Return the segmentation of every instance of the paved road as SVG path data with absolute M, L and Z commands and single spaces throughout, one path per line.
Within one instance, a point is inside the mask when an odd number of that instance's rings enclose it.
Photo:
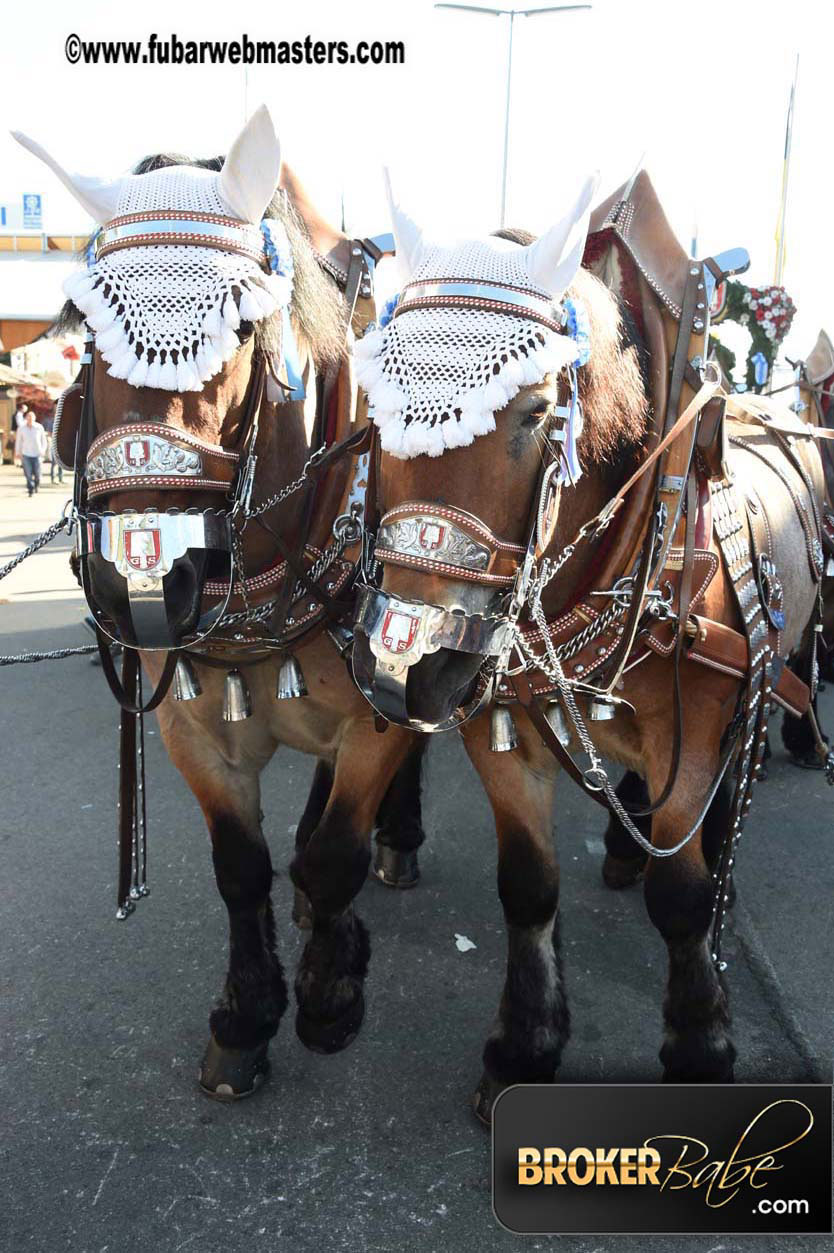
M 273 1081 L 256 1099 L 231 1109 L 206 1102 L 194 1086 L 209 1008 L 224 971 L 226 932 L 199 811 L 152 733 L 148 743 L 152 896 L 126 925 L 114 922 L 116 710 L 100 674 L 86 658 L 1 670 L 2 798 L 0 802 L 0 1064 L 0 1249 L 85 1253 L 266 1250 L 475 1251 L 514 1249 L 520 1242 L 497 1226 L 489 1208 L 489 1141 L 468 1112 L 467 1099 L 479 1072 L 479 1051 L 499 994 L 505 944 L 494 886 L 494 843 L 487 805 L 458 742 L 451 736 L 433 742 L 426 776 L 427 843 L 419 889 L 399 895 L 369 882 L 359 902 L 374 943 L 364 1032 L 347 1052 L 330 1058 L 309 1054 L 296 1040 L 289 1016 L 273 1046 Z M 738 904 L 728 945 L 740 1081 L 826 1078 L 830 1070 L 834 956 L 830 909 L 834 886 L 830 800 L 818 775 L 795 771 L 777 754 L 742 849 Z M 656 1079 L 664 966 L 662 947 L 647 920 L 639 891 L 611 895 L 600 883 L 601 821 L 585 800 L 566 789 L 558 823 L 564 870 L 564 942 L 575 1030 L 562 1069 L 564 1080 Z M 86 643 L 79 598 L 65 567 L 66 553 L 52 549 L 0 584 L 0 653 Z M 265 775 L 264 804 L 277 876 L 275 892 L 282 955 L 290 971 L 299 953 L 285 867 L 311 772 L 309 761 L 283 751 Z M 0 563 L 56 514 L 66 492 L 47 488 L 29 502 L 12 470 L 0 472 Z M 821 1239 L 759 1240 L 717 1237 L 677 1239 L 676 1248 L 706 1253 L 831 1247 Z M 557 1247 L 580 1251 L 643 1250 L 646 1239 L 562 1237 Z M 459 953 L 454 933 L 466 934 L 477 947 Z M 528 1237 L 526 1248 L 543 1249 L 556 1242 Z M 833 725 L 831 692 L 823 698 Z

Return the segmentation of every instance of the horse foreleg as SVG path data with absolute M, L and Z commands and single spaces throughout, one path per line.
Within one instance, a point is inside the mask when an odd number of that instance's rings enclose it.
M 298 1009 L 295 1028 L 304 1045 L 318 1052 L 334 1052 L 347 1046 L 357 1034 L 364 1014 L 363 986 L 370 953 L 368 932 L 354 911 L 353 901 L 367 878 L 370 861 L 370 836 L 377 810 L 395 773 L 405 759 L 410 747 L 410 734 L 392 726 L 384 735 L 378 735 L 368 718 L 349 724 L 338 747 L 332 787 L 319 823 L 302 846 L 297 847 L 290 871 L 294 884 L 307 897 L 312 908 L 312 929 L 297 970 L 295 990 Z
M 659 1054 L 664 1068 L 664 1082 L 732 1081 L 735 1049 L 730 1036 L 730 1018 L 727 993 L 711 954 L 710 934 L 714 905 L 714 882 L 705 855 L 700 831 L 678 853 L 666 858 L 649 857 L 646 870 L 645 897 L 649 916 L 666 943 L 668 958 L 668 977 L 664 1008 L 665 1038 Z M 703 764 L 716 756 L 694 743 L 681 761 L 680 784 L 652 820 L 652 844 L 659 849 L 675 846 L 697 818 L 699 806 L 711 783 Z M 723 835 L 726 831 L 726 798 L 719 792 L 709 825 L 710 855 L 716 856 L 717 819 L 724 815 Z M 666 762 L 649 773 L 649 787 L 662 788 Z
M 334 775 L 332 766 L 327 760 L 318 760 L 307 802 L 296 831 L 295 847 L 296 853 L 303 849 L 322 818 L 332 787 Z M 312 909 L 308 896 L 295 884 L 292 919 L 300 929 L 308 930 L 312 925 Z
M 602 870 L 603 881 L 608 887 L 616 890 L 631 886 L 643 876 L 647 855 L 636 843 L 616 815 L 612 813 L 609 817 L 604 837 L 606 852 Z M 649 797 L 645 782 L 636 772 L 628 770 L 616 788 L 616 794 L 626 809 L 644 808 L 648 805 Z M 634 819 L 635 824 L 646 838 L 650 838 L 651 822 L 650 817 Z
M 209 1018 L 211 1036 L 200 1070 L 200 1085 L 208 1095 L 232 1101 L 252 1094 L 268 1074 L 267 1050 L 288 1002 L 283 972 L 276 950 L 274 921 L 270 894 L 273 874 L 270 854 L 261 829 L 259 773 L 255 765 L 230 765 L 223 754 L 202 734 L 174 731 L 160 710 L 160 721 L 170 754 L 201 805 L 210 834 L 217 885 L 229 913 L 229 963 L 223 991 Z
M 484 1122 L 490 1121 L 493 1101 L 503 1088 L 517 1082 L 552 1082 L 569 1035 L 569 1014 L 562 971 L 559 929 L 559 871 L 552 830 L 552 810 L 556 770 L 536 731 L 525 722 L 518 727 L 519 747 L 510 754 L 490 754 L 488 722 L 483 718 L 465 731 L 465 745 L 487 792 L 494 813 L 498 842 L 497 883 L 506 925 L 508 954 L 506 976 L 498 1013 L 483 1052 L 484 1074 L 474 1097 L 475 1114 Z
M 373 873 L 374 877 L 385 886 L 401 889 L 413 888 L 418 881 L 420 874 L 417 852 L 426 837 L 422 825 L 421 792 L 421 775 L 423 761 L 428 742 L 428 735 L 415 735 L 410 753 L 388 787 L 376 818 L 377 829 Z

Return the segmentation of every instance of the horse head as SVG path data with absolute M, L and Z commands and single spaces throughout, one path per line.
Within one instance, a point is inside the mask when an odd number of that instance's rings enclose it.
M 588 398 L 588 381 L 582 379 L 592 331 L 607 353 L 604 375 L 620 350 L 617 303 L 593 276 L 580 269 L 596 180 L 589 178 L 558 223 L 538 240 L 514 232 L 444 247 L 430 244 L 413 220 L 391 201 L 398 252 L 409 273 L 389 323 L 357 344 L 358 378 L 366 390 L 383 451 L 380 477 L 381 523 L 375 552 L 384 569 L 381 589 L 367 589 L 360 603 L 355 652 L 355 676 L 376 707 L 390 719 L 432 731 L 463 722 L 490 695 L 489 667 L 507 648 L 507 615 L 517 574 L 530 554 L 543 555 L 557 526 L 598 497 L 593 487 L 582 506 L 570 498 L 584 461 L 610 459 L 628 422 L 640 430 L 645 398 L 638 379 L 639 398 L 627 421 L 609 376 L 605 402 L 619 410 L 583 433 L 581 400 Z
M 98 623 L 123 644 L 170 649 L 208 629 L 201 604 L 205 579 L 220 578 L 230 588 L 235 534 L 233 515 L 251 488 L 256 442 L 261 488 L 274 487 L 297 471 L 307 449 L 300 401 L 284 405 L 290 393 L 279 385 L 290 345 L 301 372 L 338 349 L 342 318 L 337 295 L 318 268 L 303 227 L 279 184 L 282 152 L 268 111 L 261 107 L 233 142 L 226 158 L 195 162 L 161 154 L 143 160 L 133 173 L 108 181 L 66 172 L 46 151 L 23 135 L 15 136 L 52 169 L 99 225 L 87 251 L 87 267 L 67 280 L 63 323 L 86 324 L 89 338 L 82 383 L 67 394 L 57 425 L 56 450 L 76 473 L 84 588 Z M 247 536 L 247 556 L 255 565 L 270 547 L 267 535 Z M 282 402 L 281 450 L 273 406 Z

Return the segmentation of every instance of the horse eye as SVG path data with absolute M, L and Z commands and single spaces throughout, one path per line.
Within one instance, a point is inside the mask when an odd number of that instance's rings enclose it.
M 242 346 L 252 335 L 254 330 L 253 323 L 248 321 L 241 321 L 237 331 L 238 338 Z
M 543 423 L 552 413 L 552 407 L 550 403 L 544 401 L 538 405 L 524 417 L 522 424 L 527 427 L 537 427 Z

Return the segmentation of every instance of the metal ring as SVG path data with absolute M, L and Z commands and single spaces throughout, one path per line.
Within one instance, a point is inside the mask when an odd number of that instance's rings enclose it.
M 333 523 L 332 532 L 335 539 L 343 539 L 348 543 L 358 540 L 362 534 L 362 525 L 352 513 L 345 513 L 338 516 Z
M 606 771 L 600 766 L 592 766 L 583 773 L 583 778 L 585 785 L 590 791 L 597 792 L 603 791 L 608 782 L 608 777 Z

